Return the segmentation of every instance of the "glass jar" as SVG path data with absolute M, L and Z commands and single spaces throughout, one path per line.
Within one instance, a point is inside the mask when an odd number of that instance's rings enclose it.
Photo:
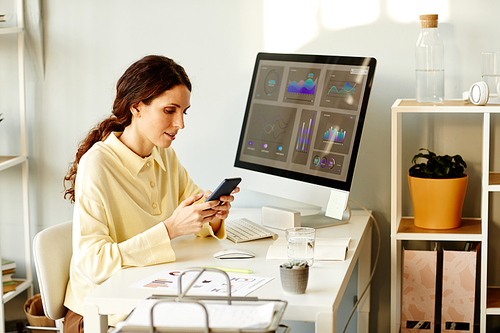
M 421 30 L 416 46 L 416 98 L 417 102 L 426 103 L 442 103 L 444 99 L 444 46 L 438 32 L 438 14 L 419 15 Z

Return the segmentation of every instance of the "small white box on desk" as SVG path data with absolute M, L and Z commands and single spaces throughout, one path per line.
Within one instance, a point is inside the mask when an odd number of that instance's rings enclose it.
M 300 212 L 298 211 L 281 208 L 274 207 L 270 206 L 262 206 L 262 225 L 266 226 L 284 230 L 288 228 L 299 227 L 301 226 L 300 219 Z

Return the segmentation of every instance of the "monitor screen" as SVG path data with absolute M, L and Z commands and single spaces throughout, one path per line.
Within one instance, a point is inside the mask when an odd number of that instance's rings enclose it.
M 376 64 L 375 58 L 362 57 L 292 54 L 259 53 L 256 60 L 237 151 L 235 163 L 236 167 L 346 191 L 350 190 Z

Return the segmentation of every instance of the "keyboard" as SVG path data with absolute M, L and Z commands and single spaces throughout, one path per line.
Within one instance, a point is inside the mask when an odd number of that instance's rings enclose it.
M 226 221 L 225 226 L 228 239 L 235 243 L 239 243 L 249 241 L 272 237 L 274 240 L 278 238 L 278 235 L 262 226 L 242 217 L 241 219 Z

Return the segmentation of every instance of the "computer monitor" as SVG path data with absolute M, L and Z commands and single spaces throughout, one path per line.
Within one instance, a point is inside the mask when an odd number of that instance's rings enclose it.
M 325 55 L 258 53 L 255 64 L 234 165 L 243 179 L 242 187 L 326 208 L 331 201 L 331 192 L 349 196 L 363 127 L 376 65 L 376 59 L 368 57 Z

